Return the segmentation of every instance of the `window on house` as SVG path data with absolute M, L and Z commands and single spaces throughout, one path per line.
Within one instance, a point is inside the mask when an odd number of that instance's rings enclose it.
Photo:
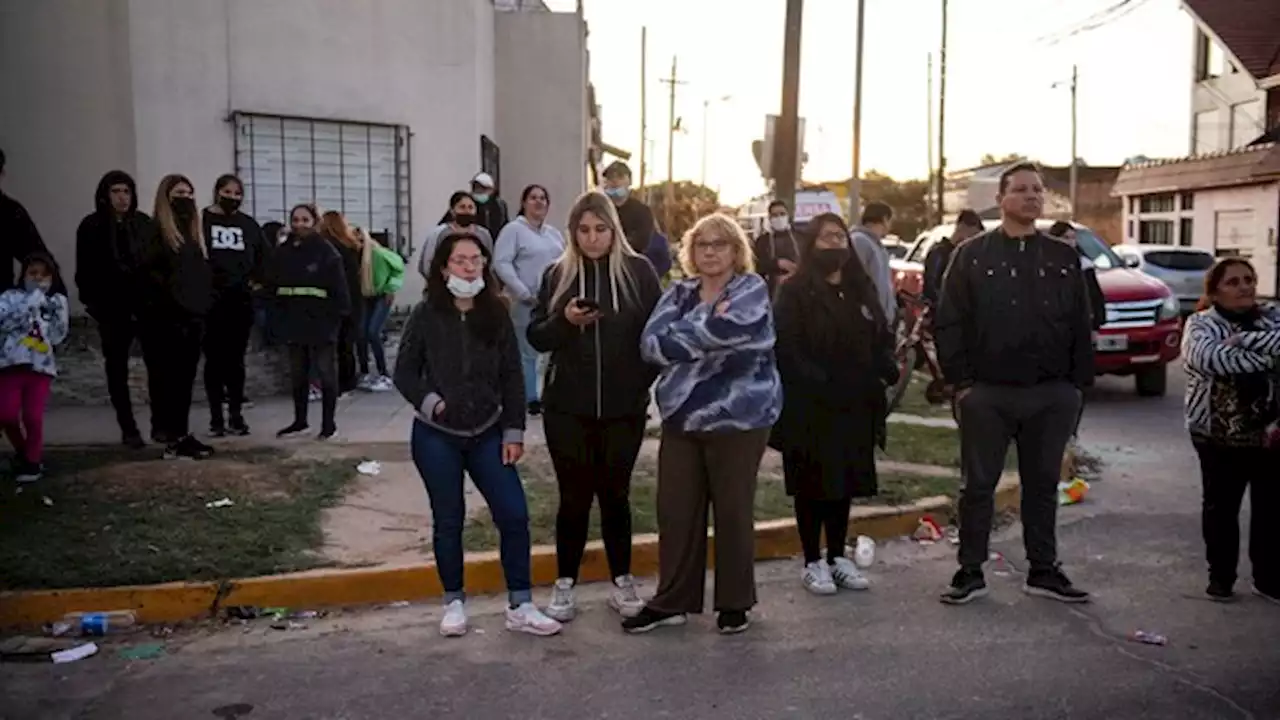
M 235 130 L 236 172 L 245 184 L 244 211 L 262 223 L 273 221 L 288 222 L 287 212 L 298 203 L 316 203 L 322 211 L 338 210 L 352 223 L 372 233 L 386 233 L 390 247 L 404 254 L 412 253 L 409 153 L 410 134 L 407 127 L 367 123 L 338 122 L 243 113 L 234 114 Z
M 1198 80 L 1205 80 L 1220 77 L 1226 73 L 1228 63 L 1222 49 L 1211 39 L 1201 32 L 1199 36 L 1197 64 L 1198 68 Z
M 1171 212 L 1175 210 L 1175 196 L 1169 192 L 1168 194 L 1150 195 L 1142 196 L 1140 200 L 1140 212 L 1144 213 L 1167 212 Z
M 1134 237 L 1134 221 L 1130 219 L 1127 223 L 1126 239 L 1131 241 Z
M 1139 244 L 1150 244 L 1167 245 L 1174 244 L 1173 234 L 1174 230 L 1174 222 L 1169 220 L 1144 220 L 1139 223 Z
M 1179 231 L 1178 244 L 1182 246 L 1193 246 L 1193 234 L 1194 222 L 1192 218 L 1181 218 Z
M 1185 211 L 1194 209 L 1194 193 L 1182 193 L 1180 197 L 1180 208 Z

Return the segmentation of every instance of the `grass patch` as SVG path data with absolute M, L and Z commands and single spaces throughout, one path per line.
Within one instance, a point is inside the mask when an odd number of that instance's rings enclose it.
M 954 428 L 932 427 L 897 422 L 888 424 L 886 448 L 883 452 L 878 451 L 878 457 L 893 461 L 954 468 L 960 468 L 960 450 L 959 431 Z M 1012 442 L 1005 461 L 1005 469 L 1015 469 L 1017 465 L 1015 449 Z
M 928 384 L 928 376 L 920 372 L 914 372 L 901 400 L 894 412 L 901 414 L 912 415 L 931 418 L 952 418 L 951 405 L 949 401 L 935 406 L 930 404 L 925 397 L 925 389 Z
M 328 564 L 317 552 L 323 542 L 321 511 L 339 502 L 356 472 L 349 461 L 329 459 L 295 459 L 275 449 L 228 451 L 202 462 L 139 461 L 137 454 L 115 449 L 51 450 L 45 459 L 52 472 L 47 479 L 17 495 L 12 484 L 0 483 L 0 589 L 39 589 L 121 585 L 247 577 L 309 569 Z M 226 497 L 235 502 L 231 507 L 207 508 L 206 503 Z
M 530 516 L 530 530 L 533 544 L 554 544 L 558 495 L 553 472 L 542 448 L 531 448 L 521 466 Z M 923 476 L 881 472 L 878 477 L 880 493 L 877 497 L 858 500 L 857 505 L 889 505 L 904 504 L 925 497 L 943 495 L 954 497 L 959 487 L 959 478 Z M 656 499 L 656 471 L 652 459 L 642 455 L 634 473 L 631 487 L 632 531 L 635 535 L 657 532 Z M 793 517 L 793 501 L 786 494 L 780 473 L 765 471 L 760 474 L 755 497 L 755 521 Z M 499 540 L 498 531 L 486 513 L 470 519 L 464 529 L 464 548 L 469 551 L 497 550 Z M 597 506 L 592 512 L 589 539 L 600 540 L 599 514 Z

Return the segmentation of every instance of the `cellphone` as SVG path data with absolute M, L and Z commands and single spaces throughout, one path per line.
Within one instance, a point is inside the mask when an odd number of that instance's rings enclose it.
M 588 298 L 578 298 L 574 301 L 578 307 L 589 312 L 598 312 L 600 309 L 600 305 L 598 301 Z

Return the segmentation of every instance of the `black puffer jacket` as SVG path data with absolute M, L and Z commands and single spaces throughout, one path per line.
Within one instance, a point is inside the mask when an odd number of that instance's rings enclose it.
M 603 418 L 614 418 L 645 415 L 649 400 L 649 389 L 659 370 L 643 361 L 639 349 L 641 333 L 662 292 L 656 273 L 648 259 L 640 256 L 624 256 L 624 263 L 633 282 L 629 293 L 624 282 L 611 283 L 606 260 L 585 260 L 575 288 L 553 303 L 552 296 L 560 280 L 560 265 L 552 265 L 546 272 L 527 334 L 528 341 L 535 350 L 551 353 L 542 402 L 547 411 Z M 569 301 L 579 297 L 591 298 L 599 303 L 604 317 L 587 327 L 574 327 L 563 315 Z
M 152 235 L 152 218 L 137 209 L 137 195 L 135 180 L 124 171 L 114 170 L 103 175 L 95 192 L 95 211 L 83 218 L 76 232 L 76 263 L 75 280 L 81 302 L 90 316 L 102 321 L 131 316 L 143 310 L 144 303 L 139 266 L 145 240 Z M 130 189 L 132 200 L 129 210 L 121 216 L 114 214 L 110 199 L 110 187 L 123 184 Z
M 275 250 L 269 275 L 273 291 L 271 320 L 273 336 L 281 342 L 305 345 L 319 345 L 337 342 L 339 326 L 352 307 L 341 257 L 335 249 L 317 233 L 312 232 L 305 235 L 294 234 Z
M 956 249 L 942 289 L 934 330 L 939 359 L 947 382 L 961 388 L 980 383 L 1026 386 L 1063 379 L 1081 388 L 1092 384 L 1094 373 L 1090 306 L 1077 250 L 1040 232 L 1022 237 L 1010 237 L 1000 228 L 973 238 Z

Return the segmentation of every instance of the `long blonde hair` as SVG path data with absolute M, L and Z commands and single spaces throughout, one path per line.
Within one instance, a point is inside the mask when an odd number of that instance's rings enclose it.
M 598 191 L 587 191 L 576 200 L 570 211 L 567 229 L 569 237 L 563 253 L 556 263 L 558 282 L 551 296 L 551 307 L 557 307 L 559 302 L 576 287 L 582 292 L 584 258 L 578 246 L 577 229 L 584 215 L 589 213 L 604 221 L 611 228 L 612 240 L 607 258 L 610 286 L 615 309 L 619 307 L 619 285 L 627 302 L 635 302 L 638 297 L 637 283 L 624 259 L 638 256 L 626 238 L 613 202 L 609 197 Z
M 375 296 L 375 289 L 373 285 L 373 279 L 374 245 L 375 241 L 364 228 L 359 228 L 355 231 L 361 245 L 361 254 L 360 277 L 362 293 L 367 299 Z
M 171 250 L 177 252 L 183 243 L 188 241 L 196 245 L 202 254 L 207 258 L 207 250 L 203 236 L 201 215 L 199 211 L 194 212 L 185 237 L 179 228 L 171 206 L 169 195 L 176 186 L 184 184 L 192 189 L 193 205 L 194 203 L 194 184 L 183 174 L 169 174 L 162 179 L 157 188 L 153 212 L 153 218 L 159 228 L 161 237 Z

